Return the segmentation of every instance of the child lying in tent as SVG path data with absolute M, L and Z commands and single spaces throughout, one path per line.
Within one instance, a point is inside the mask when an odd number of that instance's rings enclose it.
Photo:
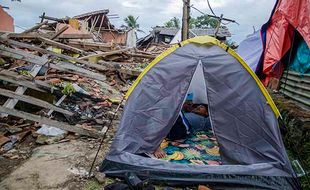
M 202 104 L 195 107 L 193 106 L 192 101 L 187 99 L 183 105 L 182 111 L 179 115 L 179 116 L 177 120 L 171 129 L 169 133 L 166 138 L 170 141 L 171 141 L 171 145 L 177 147 L 188 146 L 184 143 L 186 140 L 190 135 L 191 134 L 195 134 L 201 132 L 206 132 L 210 130 L 211 129 L 211 125 L 208 113 L 207 105 Z M 167 156 L 166 152 L 162 150 L 162 147 L 158 147 L 154 153 L 155 158 L 163 158 Z

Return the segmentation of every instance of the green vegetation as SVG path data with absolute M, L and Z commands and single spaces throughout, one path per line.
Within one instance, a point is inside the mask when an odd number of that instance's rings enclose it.
M 165 23 L 164 24 L 165 27 L 170 28 L 178 28 L 179 30 L 180 26 L 180 20 L 178 18 L 174 17 Z
M 69 83 L 65 82 L 64 84 L 64 88 L 63 88 L 62 92 L 65 96 L 66 95 L 70 96 L 77 91 L 75 89 L 72 84 L 73 83 Z
M 208 16 L 204 15 L 200 16 L 199 16 L 195 18 L 191 18 L 190 21 L 190 28 L 199 28 L 203 29 L 208 28 L 215 28 L 217 27 L 219 23 L 218 19 L 212 18 Z
M 91 180 L 87 182 L 84 188 L 84 190 L 101 190 L 103 187 L 95 180 Z
M 127 29 L 134 29 L 139 32 L 144 32 L 144 31 L 139 29 L 140 25 L 137 22 L 137 21 L 139 17 L 136 17 L 136 18 L 132 15 L 128 15 L 124 20 L 124 21 L 126 25 L 122 25 L 121 27 Z
M 204 15 L 203 16 L 199 16 L 195 18 L 190 18 L 190 20 L 189 24 L 191 29 L 194 28 L 206 29 L 207 28 L 215 28 L 217 27 L 219 23 L 218 19 L 212 18 L 208 16 Z M 170 28 L 181 28 L 180 19 L 174 17 L 168 21 L 164 23 L 164 26 Z
M 280 126 L 282 136 L 288 155 L 291 161 L 298 160 L 302 167 L 309 172 L 310 164 L 310 129 L 306 127 L 306 125 L 297 117 L 292 109 L 286 106 L 284 102 L 278 101 L 277 106 L 279 109 L 283 118 L 283 122 Z M 310 188 L 309 178 L 308 180 L 306 175 L 300 178 L 300 180 L 302 185 L 304 189 Z
M 31 76 L 29 71 L 27 70 L 21 70 L 20 69 L 19 74 L 26 76 Z

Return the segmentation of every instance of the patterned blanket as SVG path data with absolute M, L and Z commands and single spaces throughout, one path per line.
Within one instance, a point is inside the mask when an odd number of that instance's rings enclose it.
M 164 158 L 161 159 L 176 163 L 190 164 L 201 165 L 221 165 L 221 160 L 219 152 L 219 148 L 215 137 L 212 132 L 198 132 L 198 133 L 191 135 L 187 138 L 185 142 L 181 143 L 173 142 L 166 139 L 162 142 L 160 146 L 163 151 L 168 155 Z

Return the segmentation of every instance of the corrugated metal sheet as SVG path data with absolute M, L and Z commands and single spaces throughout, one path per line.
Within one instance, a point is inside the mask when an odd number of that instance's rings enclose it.
M 292 71 L 285 71 L 281 79 L 280 92 L 294 100 L 304 105 L 308 108 L 310 108 L 310 74 L 304 74 L 302 75 L 296 72 Z

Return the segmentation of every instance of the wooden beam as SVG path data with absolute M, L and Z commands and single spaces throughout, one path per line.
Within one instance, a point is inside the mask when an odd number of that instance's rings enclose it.
M 37 65 L 44 65 L 48 60 L 47 58 L 43 59 L 42 57 L 35 55 L 32 54 L 21 50 L 18 50 L 6 47 L 2 45 L 0 45 L 0 55 L 3 56 L 17 59 L 26 61 L 32 63 L 36 64 Z
M 125 74 L 133 76 L 138 76 L 140 75 L 142 71 L 131 69 L 125 68 L 127 69 L 123 68 L 122 68 L 121 64 L 116 62 L 106 62 L 101 60 L 97 63 L 103 64 L 102 65 L 106 66 L 106 70 L 113 71 L 117 71 L 123 74 Z M 128 64 L 130 64 L 129 62 Z
M 134 57 L 138 57 L 150 59 L 154 59 L 157 57 L 154 55 L 141 54 L 135 53 L 126 53 L 126 54 L 131 56 Z
M 106 77 L 104 75 L 97 73 L 91 71 L 77 66 L 73 64 L 64 62 L 62 62 L 55 64 L 51 64 L 49 65 L 51 68 L 66 72 L 75 74 L 84 76 L 90 78 L 102 81 L 106 81 Z
M 45 13 L 44 11 L 41 17 L 41 23 L 44 21 Z
M 67 96 L 68 95 L 64 95 L 56 102 L 55 106 L 59 106 L 64 100 Z M 55 110 L 49 110 L 49 113 L 48 111 L 47 116 L 50 116 L 53 112 Z
M 50 119 L 40 116 L 13 109 L 6 108 L 2 106 L 0 106 L 0 112 L 8 114 L 13 116 L 22 118 L 28 120 L 34 121 L 39 123 L 41 124 L 45 124 L 50 126 L 54 126 L 61 129 L 72 132 L 91 137 L 98 138 L 102 137 L 103 134 L 99 132 L 85 129 L 80 127 L 69 125 L 66 123 Z
M 72 61 L 82 64 L 88 67 L 97 69 L 102 71 L 106 70 L 106 67 L 104 67 L 98 64 L 90 63 L 84 60 L 80 60 L 80 59 L 62 54 L 59 54 L 52 51 L 41 48 L 37 46 L 35 46 L 28 44 L 12 40 L 8 39 L 5 39 L 0 37 L 0 41 L 19 47 L 26 48 L 30 50 L 32 50 L 40 52 L 40 53 L 52 55 L 53 57 L 57 57 Z
M 18 39 L 36 39 L 38 38 L 38 34 L 34 33 L 23 34 L 19 33 L 11 33 L 7 35 L 9 38 Z M 58 39 L 90 39 L 93 37 L 89 34 L 63 34 L 59 36 Z M 45 34 L 40 34 L 41 37 L 49 38 L 50 36 L 51 35 Z
M 58 31 L 50 38 L 48 39 L 53 40 L 55 39 L 68 29 L 70 27 L 67 25 L 63 27 Z
M 27 79 L 31 77 L 26 78 L 28 77 L 21 75 L 20 75 L 16 73 L 11 71 L 4 70 L 0 72 L 0 76 L 4 78 L 2 79 L 10 78 L 14 79 L 10 81 L 7 82 L 10 82 L 36 90 L 38 89 L 34 89 L 34 87 L 40 88 L 38 90 L 44 92 L 49 91 L 52 89 L 50 88 L 54 88 L 54 90 L 60 90 L 60 89 L 45 82 L 40 80 L 32 80 L 30 81 Z M 41 90 L 44 89 L 45 91 Z
M 78 59 L 88 59 L 92 57 L 104 57 L 110 55 L 121 53 L 131 50 L 133 48 L 126 48 L 124 49 L 116 50 L 112 51 L 104 52 L 101 53 L 88 55 L 80 58 Z
M 39 18 L 43 19 L 50 20 L 63 23 L 65 22 L 65 23 L 69 21 L 69 19 L 63 18 L 60 19 L 55 17 L 46 16 L 44 12 L 43 15 L 39 16 Z
M 38 87 L 36 84 L 29 81 L 17 79 L 14 78 L 9 76 L 5 76 L 1 75 L 3 73 L 0 73 L 0 80 L 6 81 L 8 82 L 22 86 L 24 86 L 28 88 L 42 92 L 46 92 L 45 91 L 39 88 Z
M 51 40 L 50 39 L 39 36 L 38 39 L 47 44 L 49 44 L 56 47 L 67 50 L 77 53 L 82 54 L 86 54 L 83 50 L 73 47 L 70 46 L 62 43 Z
M 26 34 L 33 31 L 38 29 L 44 25 L 48 23 L 48 21 L 43 21 L 45 22 L 42 22 L 34 26 L 29 29 L 28 29 L 24 31 L 20 33 L 22 34 Z
M 41 63 L 39 60 L 40 64 L 35 64 L 32 68 L 30 72 L 30 75 L 34 77 L 35 77 L 42 67 L 42 65 L 46 64 L 48 61 L 48 59 L 44 56 L 42 57 L 40 57 L 42 61 Z M 18 99 L 13 99 L 9 98 L 4 104 L 3 106 L 7 108 L 14 108 L 18 101 Z M 24 86 L 20 86 L 15 90 L 16 94 L 18 94 L 22 95 L 27 89 L 28 88 Z M 0 46 L 0 49 L 4 47 L 4 49 L 10 50 L 12 55 L 14 54 L 14 49 L 8 48 L 7 48 L 4 46 Z M 20 56 L 28 56 L 28 54 L 22 51 L 16 51 L 20 53 Z M 4 114 L 0 114 L 1 117 L 6 117 L 8 116 Z M 0 55 L 2 53 L 4 53 L 4 51 L 0 51 Z M 31 56 L 35 56 L 33 55 L 31 54 Z
M 91 71 L 78 66 L 71 63 L 64 62 L 60 62 L 57 64 L 51 64 L 49 65 L 50 67 L 58 70 L 76 74 L 102 81 L 106 81 L 106 77 L 104 75 L 97 73 Z M 13 49 L 3 46 L 0 45 L 0 50 L 4 51 L 0 51 L 0 55 L 22 60 L 39 65 L 43 65 L 47 63 L 48 59 L 35 55 L 27 53 L 27 52 L 21 50 L 17 50 Z M 101 68 L 103 67 L 102 65 Z
M 70 116 L 74 115 L 75 114 L 71 112 L 58 107 L 51 104 L 42 100 L 29 96 L 15 93 L 11 91 L 3 89 L 0 88 L 0 95 L 2 95 L 11 98 L 17 99 L 21 101 L 35 105 L 41 107 L 53 110 Z

